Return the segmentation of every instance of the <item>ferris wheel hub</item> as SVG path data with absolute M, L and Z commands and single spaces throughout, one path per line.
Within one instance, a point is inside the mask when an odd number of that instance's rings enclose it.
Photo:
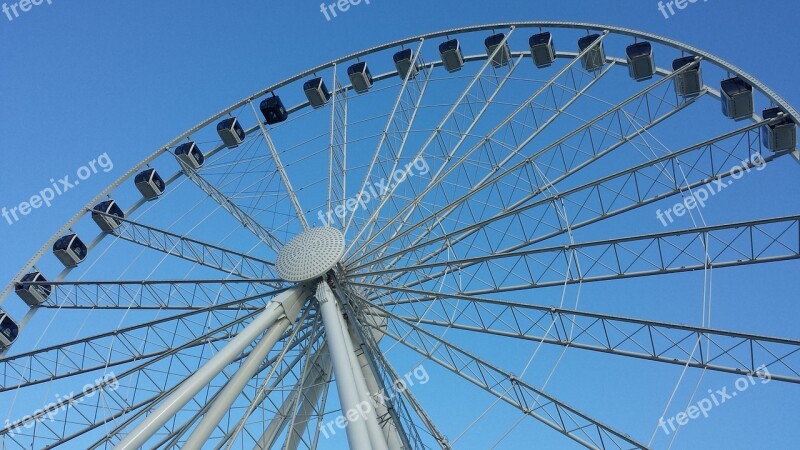
M 330 270 L 341 260 L 345 250 L 343 234 L 337 229 L 329 227 L 320 227 L 307 230 L 291 239 L 279 252 L 276 266 L 278 273 L 283 279 L 292 282 L 300 282 L 313 280 L 322 276 Z

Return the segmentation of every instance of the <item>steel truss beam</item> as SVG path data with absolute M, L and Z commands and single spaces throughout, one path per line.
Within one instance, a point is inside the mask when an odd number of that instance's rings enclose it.
M 210 197 L 213 200 L 229 213 L 247 229 L 255 235 L 277 255 L 282 247 L 281 241 L 273 235 L 271 231 L 267 229 L 242 209 L 232 200 L 220 191 L 210 182 L 203 177 L 196 171 L 184 163 L 180 159 L 176 158 L 183 169 L 188 178 Z M 303 217 L 301 212 L 298 217 Z
M 274 264 L 268 261 L 212 244 L 197 240 L 128 219 L 121 218 L 98 212 L 98 214 L 113 218 L 123 222 L 125 225 L 115 230 L 112 234 L 124 240 L 174 256 L 242 278 L 249 279 L 277 278 L 274 269 Z
M 425 40 L 420 40 L 410 65 L 417 68 L 418 72 L 417 76 L 412 77 L 413 71 L 409 70 L 402 82 L 397 97 L 382 133 L 358 193 L 365 192 L 375 170 L 379 168 L 386 179 L 391 176 L 404 150 L 433 72 L 433 67 L 422 60 L 421 52 Z M 357 214 L 353 212 L 348 219 L 344 228 L 345 237 L 350 229 Z M 369 218 L 356 224 L 356 228 L 362 229 L 370 225 Z M 418 78 L 424 78 L 421 83 Z M 357 241 L 358 235 L 353 241 Z
M 435 144 L 431 153 L 437 158 L 441 158 L 443 166 L 439 170 L 441 171 L 446 163 L 463 143 L 485 113 L 489 106 L 518 66 L 523 58 L 519 57 L 506 69 L 504 77 L 498 77 L 495 72 L 485 76 L 486 71 L 491 65 L 491 59 L 500 52 L 507 41 L 513 33 L 514 29 L 512 26 L 501 43 L 489 56 L 453 105 L 411 160 L 412 162 L 423 156 L 425 152 L 431 145 Z M 391 198 L 394 202 L 397 185 L 394 185 L 381 200 L 366 222 L 370 226 L 369 231 L 363 243 L 351 254 L 356 254 L 384 232 L 385 226 L 379 228 L 376 220 L 384 207 Z M 444 133 L 452 134 L 459 137 L 458 142 L 453 149 L 448 149 L 442 138 Z M 360 238 L 368 230 L 368 226 L 362 226 L 346 253 L 350 253 Z M 495 78 L 499 78 L 497 85 L 493 87 L 491 94 L 487 94 L 483 81 L 491 83 Z M 394 158 L 394 165 L 387 176 L 397 170 L 400 152 Z M 401 215 L 407 208 L 397 208 Z M 403 171 L 408 176 L 409 169 Z M 459 120 L 463 114 L 464 120 Z
M 519 177 L 529 185 L 515 195 L 514 201 L 503 202 L 504 207 L 495 217 L 479 222 L 488 223 L 508 216 L 509 211 L 515 211 L 527 202 L 545 192 L 554 185 L 605 155 L 634 140 L 645 131 L 664 121 L 696 101 L 700 96 L 681 104 L 669 105 L 671 109 L 659 117 L 658 113 L 667 100 L 654 94 L 659 87 L 668 87 L 674 78 L 690 68 L 686 67 L 674 72 L 640 91 L 572 131 L 560 139 L 535 152 L 502 172 L 496 173 L 512 160 L 508 157 L 499 163 L 467 192 L 444 207 L 399 233 L 395 239 L 385 242 L 360 257 L 360 261 L 393 243 L 398 238 L 403 237 L 424 226 L 423 230 L 412 243 L 389 255 L 375 258 L 368 262 L 373 264 L 392 258 L 396 259 L 405 253 L 419 249 L 431 243 L 453 238 L 452 233 L 422 242 L 425 237 L 436 231 L 442 222 L 479 193 L 488 189 L 510 176 Z M 648 116 L 644 125 L 635 124 L 624 110 L 626 106 L 637 105 L 637 112 L 643 108 Z M 539 135 L 541 129 L 537 128 L 520 143 L 514 142 L 512 156 L 521 151 Z M 552 180 L 544 178 L 537 164 L 546 166 L 547 172 L 556 172 Z M 612 138 L 610 143 L 604 139 L 591 139 L 593 132 Z M 466 238 L 468 234 L 451 241 L 456 243 Z M 581 150 L 588 143 L 590 151 Z M 629 123 L 627 131 L 622 123 Z M 503 122 L 513 119 L 512 114 Z M 635 128 L 635 132 L 630 132 L 631 127 Z
M 255 107 L 251 99 L 250 105 L 263 137 L 268 148 L 271 156 L 293 206 L 297 214 L 298 219 L 302 225 L 304 229 L 308 229 L 308 224 L 305 215 L 289 179 L 276 147 L 263 123 L 259 117 Z M 268 239 L 272 235 L 267 232 Z M 276 244 L 280 247 L 280 242 Z
M 475 186 L 480 186 L 495 173 L 494 167 L 500 168 L 510 161 L 530 142 L 538 136 L 568 108 L 585 94 L 594 84 L 605 76 L 614 66 L 613 62 L 594 77 L 585 77 L 576 74 L 574 68 L 582 56 L 601 44 L 607 33 L 594 42 L 553 76 L 502 120 L 480 141 L 475 144 L 453 164 L 447 168 L 447 164 L 464 142 L 464 135 L 448 156 L 443 165 L 430 181 L 427 187 L 395 217 L 403 216 L 403 220 L 389 238 L 358 258 L 350 259 L 350 264 L 360 261 L 380 250 L 379 256 L 383 254 L 391 243 L 402 237 L 408 235 L 406 231 L 401 232 L 428 193 L 441 185 L 449 175 L 468 161 L 470 156 L 486 149 L 492 156 L 487 165 L 492 168 L 482 180 L 470 183 Z M 550 117 L 541 116 L 537 118 L 533 109 L 537 105 L 544 110 L 544 106 L 551 102 Z M 480 113 L 473 121 L 467 131 L 471 130 L 482 116 Z M 490 102 L 505 83 L 500 83 L 496 92 L 489 98 Z M 504 154 L 495 150 L 495 144 L 508 152 Z M 394 222 L 389 221 L 381 231 L 389 229 Z M 415 224 L 412 229 L 427 221 L 423 218 Z M 521 145 L 516 136 L 526 136 Z M 559 96 L 555 89 L 556 85 L 563 91 Z M 358 250 L 367 250 L 368 242 Z M 456 203 L 445 215 L 457 208 Z M 563 86 L 556 83 L 564 77 Z M 419 242 L 421 235 L 410 245 Z M 429 228 L 438 227 L 437 222 Z
M 800 215 L 790 216 L 684 230 L 535 249 L 416 265 L 410 267 L 366 272 L 351 276 L 355 280 L 390 273 L 411 273 L 410 281 L 424 278 L 432 269 L 446 267 L 450 273 L 459 273 L 464 281 L 458 285 L 459 293 L 474 295 L 645 276 L 791 260 L 800 258 Z
M 17 355 L 0 358 L 0 392 L 45 382 L 144 359 L 162 356 L 174 348 L 206 335 L 205 327 L 222 326 L 226 329 L 241 322 L 242 317 L 250 317 L 259 311 L 251 312 L 247 309 L 231 309 L 279 293 L 271 292 L 193 311 L 79 339 Z M 223 338 L 229 337 L 232 331 L 223 334 Z
M 421 290 L 383 287 L 388 290 L 421 296 L 412 300 L 393 302 L 395 314 L 406 314 L 403 318 L 412 322 L 485 333 L 631 357 L 742 375 L 758 375 L 761 368 L 769 372 L 771 379 L 800 384 L 800 340 L 762 336 L 753 334 L 638 319 L 464 295 L 449 295 Z M 423 315 L 418 314 L 417 304 L 425 310 Z
M 148 406 L 152 398 L 147 395 L 164 392 L 164 379 L 183 379 L 195 372 L 208 358 L 184 353 L 196 346 L 210 344 L 214 347 L 218 340 L 228 340 L 236 337 L 247 321 L 261 312 L 257 311 L 216 328 L 182 345 L 175 344 L 166 352 L 120 374 L 105 378 L 90 389 L 86 389 L 70 398 L 52 404 L 21 420 L 0 429 L 6 448 L 11 448 L 12 441 L 21 449 L 47 447 L 54 447 L 139 409 Z M 30 432 L 11 435 L 15 428 L 36 421 Z M 229 331 L 231 327 L 235 328 L 234 332 Z
M 347 90 L 342 87 L 338 79 L 338 65 L 334 65 L 333 72 L 333 92 L 331 96 L 331 114 L 329 138 L 329 156 L 328 179 L 327 211 L 334 211 L 341 206 L 345 216 L 340 218 L 341 230 L 345 228 L 347 208 L 345 203 L 347 198 L 346 188 L 347 155 L 348 100 Z M 335 217 L 339 218 L 335 213 L 331 218 Z
M 120 281 L 90 281 L 32 282 L 18 283 L 24 286 L 41 285 L 51 287 L 51 293 L 46 302 L 38 307 L 42 308 L 67 309 L 114 309 L 193 310 L 219 306 L 237 299 L 247 298 L 253 300 L 274 294 L 275 290 L 264 292 L 269 285 L 282 280 L 274 279 L 250 280 L 230 279 L 232 280 L 198 280 L 194 281 L 166 280 Z M 243 307 L 237 303 L 232 307 L 238 309 Z
M 617 431 L 506 372 L 425 330 L 381 307 L 364 303 L 368 307 L 373 308 L 390 318 L 388 329 L 382 330 L 370 324 L 387 336 L 481 388 L 582 445 L 592 449 L 647 449 L 645 445 L 622 433 Z
M 482 252 L 497 256 L 516 251 L 609 218 L 640 207 L 713 183 L 713 189 L 721 189 L 733 182 L 726 184 L 722 181 L 758 166 L 752 161 L 753 155 L 760 151 L 758 128 L 766 122 L 746 126 L 742 129 L 721 136 L 571 189 L 504 212 L 494 217 L 448 233 L 419 245 L 423 247 L 445 239 L 450 245 L 500 219 L 532 221 L 538 225 L 529 229 L 522 228 L 522 236 L 505 235 L 495 242 L 489 242 L 490 248 Z M 776 159 L 790 153 L 782 152 L 763 157 L 758 165 L 763 168 Z M 429 275 L 405 287 L 410 287 L 445 275 L 444 271 Z M 441 253 L 439 248 L 418 261 L 409 261 L 408 264 L 418 264 L 426 261 Z M 569 224 L 561 215 L 561 209 L 569 207 L 571 212 Z M 727 149 L 719 144 L 728 140 L 733 148 Z M 683 173 L 700 179 L 689 178 L 684 182 Z M 731 169 L 732 164 L 742 169 Z M 465 249 L 465 253 L 471 253 L 470 249 Z

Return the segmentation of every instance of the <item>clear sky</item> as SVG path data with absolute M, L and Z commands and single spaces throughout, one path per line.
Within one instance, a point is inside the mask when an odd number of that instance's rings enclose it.
M 362 49 L 404 37 L 461 26 L 495 22 L 538 20 L 582 21 L 628 27 L 672 38 L 711 52 L 752 74 L 796 107 L 800 107 L 800 70 L 798 21 L 800 17 L 800 3 L 793 1 L 706 0 L 690 4 L 667 19 L 655 0 L 497 0 L 480 2 L 469 0 L 371 0 L 327 21 L 318 1 L 236 0 L 221 2 L 183 0 L 123 2 L 47 0 L 25 12 L 0 13 L 0 124 L 0 155 L 4 159 L 0 176 L 0 207 L 13 207 L 52 183 L 48 180 L 58 178 L 106 153 L 114 168 L 102 171 L 53 201 L 53 207 L 38 209 L 11 226 L 0 217 L 0 280 L 5 285 L 59 227 L 100 191 L 149 154 L 195 124 L 253 92 L 309 68 Z M 727 431 L 713 424 L 691 435 L 713 449 L 713 435 Z M 755 414 L 742 402 L 723 412 L 732 415 Z M 793 441 L 770 436 L 769 448 L 788 448 Z M 798 430 L 763 429 L 765 435 L 788 433 L 799 440 Z M 625 373 L 601 375 L 611 383 L 624 383 Z M 796 404 L 783 405 L 788 415 L 797 416 Z M 502 448 L 526 448 L 519 438 Z M 689 435 L 675 447 L 693 448 Z M 796 290 L 780 293 L 796 301 Z M 769 330 L 769 324 L 760 323 L 759 330 Z M 770 407 L 767 400 L 753 407 Z M 666 385 L 659 395 L 671 390 Z

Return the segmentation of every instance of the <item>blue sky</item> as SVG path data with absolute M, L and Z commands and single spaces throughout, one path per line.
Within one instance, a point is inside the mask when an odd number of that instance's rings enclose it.
M 192 126 L 230 104 L 266 86 L 343 55 L 399 38 L 460 26 L 504 21 L 557 20 L 610 24 L 649 32 L 685 42 L 724 58 L 762 81 L 795 107 L 800 106 L 800 88 L 798 84 L 800 36 L 796 24 L 800 16 L 800 6 L 797 2 L 714 0 L 694 3 L 666 20 L 654 0 L 459 1 L 371 0 L 327 22 L 317 1 L 263 1 L 237 0 L 222 2 L 177 0 L 169 1 L 116 2 L 55 0 L 35 7 L 10 21 L 0 14 L 0 39 L 4 51 L 0 68 L 0 121 L 4 124 L 0 147 L 5 169 L 0 176 L 0 207 L 13 207 L 65 175 L 107 152 L 115 167 L 106 173 L 102 170 L 54 201 L 52 207 L 38 209 L 11 226 L 0 217 L 0 278 L 8 282 L 46 240 L 95 195 L 146 156 Z M 706 423 L 705 432 L 691 435 L 708 445 L 719 441 L 703 440 L 722 431 L 723 420 Z M 797 290 L 768 287 L 770 294 L 797 300 Z M 603 372 L 598 376 L 612 384 L 624 377 Z M 769 334 L 770 323 L 753 323 L 755 330 Z M 743 406 L 719 414 L 747 414 L 747 408 Z M 754 407 L 769 407 L 772 391 Z M 521 448 L 523 440 L 514 440 L 500 448 Z M 764 430 L 764 434 L 791 432 L 797 438 L 797 430 Z M 634 412 L 618 415 L 637 424 Z M 693 448 L 688 437 L 676 448 Z M 775 436 L 774 448 L 789 443 Z M 667 301 L 668 293 L 654 295 Z M 792 329 L 792 320 L 780 328 Z

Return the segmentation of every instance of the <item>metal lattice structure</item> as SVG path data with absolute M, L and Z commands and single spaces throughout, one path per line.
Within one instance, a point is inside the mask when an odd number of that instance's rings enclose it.
M 800 205 L 792 198 L 769 203 L 751 194 L 758 189 L 773 192 L 795 180 L 799 154 L 795 147 L 798 113 L 771 90 L 736 67 L 708 53 L 662 37 L 621 28 L 580 23 L 538 22 L 498 24 L 442 31 L 386 44 L 332 61 L 257 92 L 204 121 L 143 160 L 95 198 L 46 243 L 0 295 L 9 316 L 23 312 L 0 344 L 1 449 L 102 448 L 406 449 L 460 448 L 462 437 L 482 421 L 517 422 L 474 445 L 497 446 L 520 432 L 526 444 L 560 442 L 565 448 L 626 449 L 655 447 L 645 431 L 603 417 L 604 409 L 547 384 L 555 374 L 577 381 L 559 369 L 564 355 L 586 361 L 653 374 L 674 369 L 722 377 L 765 377 L 793 390 L 800 381 L 800 339 L 784 330 L 747 329 L 748 321 L 725 320 L 743 327 L 720 328 L 711 323 L 710 295 L 736 279 L 796 272 L 800 255 Z M 60 236 L 81 234 L 89 254 L 67 268 L 47 254 Z M 169 174 L 151 197 L 133 187 L 134 176 L 149 167 Z M 733 98 L 719 82 L 734 79 L 752 96 Z M 629 45 L 648 41 L 652 59 L 634 60 Z M 673 292 L 676 306 L 648 304 L 666 290 Z M 125 212 L 97 211 L 95 205 L 112 198 Z M 662 406 L 643 401 L 655 427 Z M 443 418 L 441 404 L 452 401 L 460 416 Z M 241 130 L 215 126 L 230 116 Z M 731 108 L 746 108 L 731 121 Z M 475 412 L 459 412 L 474 400 Z M 517 360 L 529 361 L 520 374 Z

